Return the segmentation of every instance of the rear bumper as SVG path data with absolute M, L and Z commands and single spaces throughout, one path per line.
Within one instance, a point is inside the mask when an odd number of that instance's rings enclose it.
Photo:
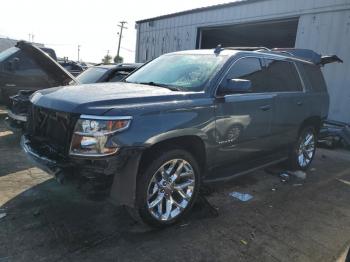
M 32 146 L 30 139 L 24 134 L 21 139 L 21 146 L 23 150 L 32 163 L 43 170 L 59 179 L 64 176 L 84 177 L 93 181 L 104 179 L 110 183 L 108 187 L 110 200 L 113 204 L 133 207 L 136 205 L 136 188 L 138 169 L 144 147 L 131 147 L 123 149 L 115 155 L 98 159 L 80 158 L 71 158 L 59 161 L 51 159 L 42 154 Z

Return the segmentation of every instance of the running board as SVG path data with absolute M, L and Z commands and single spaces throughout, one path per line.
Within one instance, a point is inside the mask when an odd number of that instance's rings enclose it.
M 288 157 L 284 157 L 273 161 L 268 162 L 264 164 L 257 166 L 253 168 L 242 171 L 235 173 L 232 175 L 219 177 L 217 178 L 212 178 L 204 179 L 203 184 L 207 184 L 211 183 L 228 181 L 246 174 L 259 170 L 284 161 L 288 159 Z

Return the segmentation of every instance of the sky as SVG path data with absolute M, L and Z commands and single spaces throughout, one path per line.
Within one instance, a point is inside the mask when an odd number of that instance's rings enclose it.
M 83 61 L 90 62 L 101 62 L 101 59 L 107 54 L 108 50 L 111 55 L 115 56 L 117 52 L 119 27 L 117 26 L 119 21 L 127 21 L 127 28 L 123 34 L 120 55 L 124 58 L 124 62 L 134 62 L 135 55 L 136 37 L 135 22 L 139 20 L 186 10 L 201 7 L 230 2 L 229 0 L 147 0 L 129 0 L 125 1 L 111 0 L 1 0 L 0 25 L 0 37 L 7 37 L 17 39 L 29 40 L 29 34 L 34 35 L 34 41 L 45 45 L 54 49 L 59 57 L 67 57 L 73 60 L 77 60 L 78 52 L 78 45 L 80 45 L 80 57 Z

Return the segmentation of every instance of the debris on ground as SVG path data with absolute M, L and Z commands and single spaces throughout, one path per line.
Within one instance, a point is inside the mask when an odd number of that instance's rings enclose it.
M 300 184 L 294 184 L 292 185 L 296 187 L 303 186 L 303 184 L 298 183 Z
M 229 195 L 235 198 L 236 198 L 241 201 L 245 202 L 250 200 L 254 197 L 252 195 L 245 193 L 235 192 L 231 192 Z
M 186 224 L 181 224 L 180 227 L 185 227 L 189 225 L 189 223 L 184 223 Z
M 270 189 L 274 192 L 278 189 L 275 188 Z
M 285 173 L 281 173 L 280 176 L 281 182 L 286 183 L 288 182 L 290 178 L 289 174 L 284 172 Z
M 6 217 L 7 215 L 7 213 L 0 213 L 0 220 Z
M 345 180 L 341 179 L 337 179 L 338 181 L 350 186 L 350 181 Z
M 319 139 L 318 141 L 319 145 L 328 148 L 333 149 L 338 147 L 349 148 L 350 146 L 350 126 L 348 123 L 330 120 L 327 120 L 322 127 L 319 134 Z
M 248 245 L 248 242 L 244 240 L 240 240 L 240 242 L 244 245 Z
M 251 239 L 254 240 L 255 238 L 255 233 L 253 231 L 250 235 Z
M 300 170 L 296 171 L 288 171 L 289 174 L 303 180 L 307 179 L 306 178 L 306 173 L 303 171 Z
M 315 172 L 316 170 L 316 168 L 311 168 L 310 170 L 311 172 Z
M 41 214 L 40 210 L 36 210 L 35 212 L 34 210 L 33 216 L 36 217 L 40 215 Z

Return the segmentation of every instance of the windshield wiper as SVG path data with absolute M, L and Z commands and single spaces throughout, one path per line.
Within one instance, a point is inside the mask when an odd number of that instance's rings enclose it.
M 173 91 L 182 91 L 181 89 L 173 86 L 171 86 L 164 84 L 158 83 L 151 81 L 149 82 L 136 82 L 139 84 L 148 85 L 160 87 L 166 88 Z

